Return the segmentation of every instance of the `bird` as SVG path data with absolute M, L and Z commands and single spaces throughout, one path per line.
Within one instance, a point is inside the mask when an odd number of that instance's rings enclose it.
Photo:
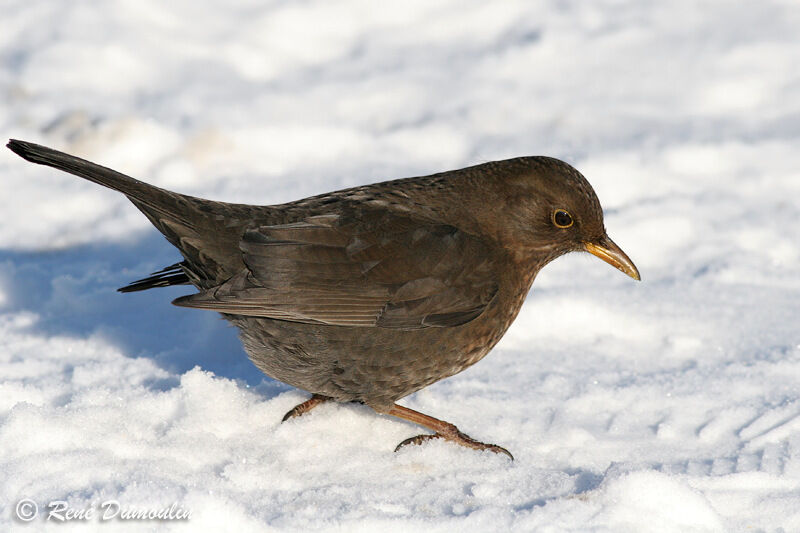
M 473 439 L 453 424 L 397 404 L 400 399 L 476 364 L 496 345 L 517 316 L 538 272 L 554 259 L 573 251 L 587 251 L 636 280 L 642 279 L 632 260 L 606 235 L 601 204 L 587 179 L 568 163 L 548 156 L 525 156 L 418 177 L 404 178 L 344 189 L 278 205 L 250 205 L 207 200 L 159 188 L 84 159 L 37 144 L 11 139 L 6 146 L 27 161 L 59 169 L 125 194 L 184 259 L 118 290 L 124 293 L 176 285 L 193 285 L 198 291 L 172 301 L 176 306 L 216 311 L 237 328 L 246 354 L 265 375 L 312 394 L 310 399 L 288 411 L 282 421 L 302 415 L 325 402 L 359 402 L 380 414 L 397 417 L 432 431 L 404 440 L 394 449 L 439 438 L 476 450 L 487 450 L 513 458 L 507 448 Z

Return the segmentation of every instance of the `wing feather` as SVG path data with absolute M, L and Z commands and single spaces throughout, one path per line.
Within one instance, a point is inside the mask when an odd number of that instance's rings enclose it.
M 246 269 L 217 287 L 177 299 L 175 305 L 215 310 L 220 312 L 316 324 L 407 329 L 458 326 L 474 319 L 482 313 L 497 291 L 496 267 L 487 244 L 480 239 L 449 225 L 416 220 L 407 216 L 362 208 L 352 208 L 340 212 L 308 218 L 299 222 L 253 228 L 245 232 L 240 245 Z

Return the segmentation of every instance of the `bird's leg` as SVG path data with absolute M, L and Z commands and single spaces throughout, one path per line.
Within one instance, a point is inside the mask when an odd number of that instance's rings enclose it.
M 291 418 L 301 416 L 317 406 L 333 399 L 330 397 L 314 393 L 310 399 L 297 405 L 285 414 L 282 420 L 284 422 Z
M 480 442 L 459 431 L 455 425 L 429 416 L 414 410 L 394 404 L 387 414 L 406 420 L 433 430 L 435 434 L 423 434 L 405 440 L 396 447 L 395 451 L 408 444 L 420 444 L 425 441 L 436 438 L 442 438 L 472 449 L 483 450 L 489 450 L 496 453 L 503 453 L 513 460 L 512 454 L 507 450 L 499 446 Z

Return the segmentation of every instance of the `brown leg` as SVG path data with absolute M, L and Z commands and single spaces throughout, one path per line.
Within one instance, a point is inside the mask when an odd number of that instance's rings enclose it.
M 501 453 L 506 455 L 513 460 L 512 454 L 506 449 L 496 445 L 483 443 L 474 439 L 459 431 L 456 426 L 447 422 L 434 418 L 411 409 L 394 404 L 387 414 L 406 420 L 433 430 L 434 434 L 425 434 L 407 439 L 402 442 L 396 447 L 395 451 L 408 444 L 420 444 L 425 441 L 435 438 L 443 438 L 469 448 L 480 450 L 489 450 L 496 453 Z
M 313 394 L 310 399 L 294 407 L 284 415 L 282 422 L 284 422 L 291 418 L 301 416 L 315 407 L 321 404 L 331 400 L 331 398 L 323 395 Z

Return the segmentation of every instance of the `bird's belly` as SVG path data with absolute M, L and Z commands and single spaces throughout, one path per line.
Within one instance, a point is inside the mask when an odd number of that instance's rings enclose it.
M 361 401 L 381 412 L 388 410 L 395 401 L 439 380 L 462 371 L 484 357 L 497 342 L 510 324 L 510 320 L 488 318 L 486 314 L 459 327 L 435 327 L 413 330 L 315 325 L 253 317 L 225 315 L 227 319 L 237 326 L 246 351 L 256 366 L 270 377 L 307 391 L 332 397 L 340 401 Z

